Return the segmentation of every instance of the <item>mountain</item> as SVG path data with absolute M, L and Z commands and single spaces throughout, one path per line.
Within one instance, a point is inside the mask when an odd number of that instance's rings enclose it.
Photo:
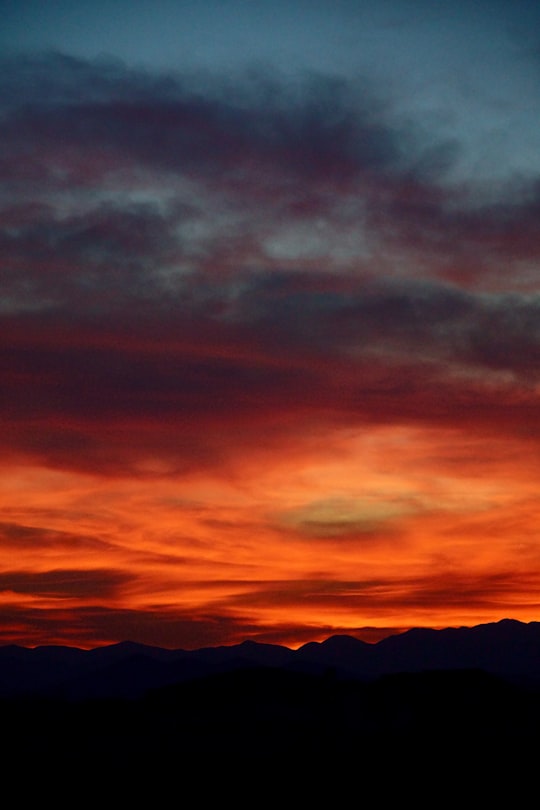
M 31 649 L 13 645 L 0 647 L 0 698 L 32 696 L 53 697 L 74 700 L 94 698 L 119 698 L 138 699 L 151 690 L 239 670 L 262 668 L 337 678 L 367 681 L 393 674 L 438 671 L 479 670 L 488 674 L 521 683 L 540 684 L 540 622 L 522 623 L 511 619 L 491 624 L 438 630 L 416 628 L 371 644 L 346 635 L 335 635 L 322 642 L 311 642 L 294 651 L 282 646 L 246 641 L 238 645 L 203 648 L 191 651 L 167 649 L 129 642 L 87 650 L 57 646 L 43 646 Z
M 300 648 L 299 653 L 302 658 L 335 667 L 343 674 L 355 677 L 377 677 L 383 674 L 432 670 L 480 669 L 487 672 L 505 677 L 540 679 L 540 622 L 525 623 L 506 619 L 496 623 L 480 625 L 470 628 L 464 627 L 439 630 L 417 628 L 384 639 L 372 645 L 344 636 L 333 637 L 320 644 L 312 643 Z
M 269 785 L 277 789 L 276 802 L 290 795 L 291 785 L 298 787 L 302 801 L 310 790 L 319 803 L 321 779 L 330 784 L 329 802 L 335 803 L 336 792 L 345 787 L 343 798 L 376 787 L 380 799 L 394 786 L 400 799 L 405 795 L 416 797 L 422 786 L 436 802 L 454 785 L 460 796 L 471 796 L 472 783 L 483 801 L 487 785 L 499 787 L 504 778 L 511 783 L 512 795 L 530 777 L 536 778 L 540 715 L 540 625 L 506 621 L 469 628 L 417 629 L 370 644 L 346 635 L 335 635 L 319 643 L 308 643 L 297 650 L 252 642 L 190 651 L 165 649 L 127 642 L 89 650 L 64 647 L 0 647 L 0 712 L 4 742 L 3 763 L 6 774 L 19 774 L 20 786 L 36 788 L 42 794 L 45 778 L 55 796 L 66 774 L 66 789 L 99 785 L 100 796 L 109 796 L 112 783 L 121 799 L 130 790 L 139 801 L 141 780 L 150 786 L 149 799 L 155 800 L 157 786 L 168 785 L 163 801 L 182 785 L 193 785 L 202 797 L 209 790 L 229 790 L 260 805 Z

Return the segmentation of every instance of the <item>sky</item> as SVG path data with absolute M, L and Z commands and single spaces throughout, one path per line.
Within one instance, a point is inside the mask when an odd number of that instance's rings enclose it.
M 296 647 L 340 632 L 370 641 L 413 627 L 468 626 L 508 618 L 537 622 L 540 614 L 540 261 L 540 6 L 534 2 L 474 2 L 328 0 L 70 1 L 3 0 L 0 8 L 0 644 L 98 646 L 127 640 L 185 650 L 252 640 Z

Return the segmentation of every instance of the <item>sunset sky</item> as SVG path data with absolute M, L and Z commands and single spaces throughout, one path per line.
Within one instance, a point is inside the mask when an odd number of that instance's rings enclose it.
M 186 649 L 253 639 L 292 646 L 344 632 L 369 641 L 415 626 L 472 625 L 506 618 L 540 620 L 540 6 L 538 2 L 403 0 L 95 0 L 2 0 L 0 12 L 0 644 L 96 646 L 126 640 Z

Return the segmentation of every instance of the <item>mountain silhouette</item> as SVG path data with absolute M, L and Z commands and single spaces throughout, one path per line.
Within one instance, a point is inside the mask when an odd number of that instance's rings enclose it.
M 522 684 L 540 684 L 540 622 L 525 623 L 506 619 L 495 623 L 439 630 L 416 628 L 371 644 L 347 635 L 334 635 L 322 642 L 309 642 L 295 651 L 283 646 L 246 641 L 236 645 L 201 648 L 197 650 L 167 649 L 128 641 L 88 650 L 59 646 L 42 646 L 31 649 L 15 645 L 0 647 L 0 698 L 29 696 L 58 697 L 73 699 L 100 698 L 141 698 L 148 690 L 185 682 L 214 674 L 262 667 L 314 675 L 329 674 L 341 679 L 371 680 L 386 675 L 430 671 L 477 670 Z
M 190 651 L 165 649 L 128 642 L 88 650 L 54 646 L 29 649 L 13 645 L 0 648 L 0 709 L 6 746 L 4 767 L 41 768 L 49 776 L 61 766 L 87 785 L 106 772 L 124 791 L 147 776 L 152 784 L 174 784 L 180 772 L 186 780 L 200 773 L 258 774 L 259 786 L 252 798 L 259 803 L 269 779 L 289 795 L 289 780 L 315 792 L 322 778 L 330 780 L 332 792 L 378 779 L 378 798 L 387 795 L 389 773 L 403 794 L 413 795 L 435 778 L 440 786 L 461 785 L 462 791 L 475 782 L 483 797 L 489 781 L 511 777 L 523 784 L 531 757 L 536 762 L 540 723 L 540 624 L 505 621 L 476 627 L 439 630 L 416 629 L 370 644 L 342 634 L 295 649 L 253 642 Z M 199 791 L 204 791 L 207 777 L 198 776 Z

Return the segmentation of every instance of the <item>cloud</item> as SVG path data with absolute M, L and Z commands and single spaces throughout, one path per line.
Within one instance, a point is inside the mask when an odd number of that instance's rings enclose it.
M 0 574 L 0 591 L 31 595 L 36 598 L 71 599 L 106 598 L 115 596 L 124 585 L 132 579 L 131 575 L 124 572 L 107 569 L 59 569 L 44 572 L 26 571 L 5 571 Z
M 493 572 L 480 578 L 469 572 L 451 572 L 445 569 L 444 573 L 394 577 L 361 578 L 348 580 L 314 576 L 304 579 L 253 583 L 252 587 L 223 599 L 219 604 L 224 610 L 255 608 L 276 604 L 281 610 L 297 608 L 300 601 L 304 609 L 315 608 L 318 613 L 341 616 L 349 621 L 355 617 L 369 615 L 378 619 L 416 614 L 422 624 L 425 611 L 433 616 L 438 610 L 479 611 L 494 611 L 503 616 L 513 612 L 515 593 L 525 585 L 530 588 L 529 593 L 533 593 L 537 577 L 532 573 L 525 584 L 520 571 Z M 532 600 L 529 606 L 534 607 L 536 603 Z
M 460 285 L 529 291 L 534 283 L 529 265 L 538 258 L 538 178 L 524 176 L 495 190 L 483 202 L 472 180 L 467 189 L 450 184 L 446 175 L 460 144 L 446 144 L 413 123 L 405 124 L 388 103 L 379 99 L 376 86 L 313 74 L 295 82 L 265 71 L 226 80 L 210 76 L 155 75 L 106 61 L 86 62 L 59 55 L 4 60 L 1 91 L 5 112 L 0 127 L 6 160 L 1 170 L 9 193 L 0 198 L 3 268 L 9 306 L 35 309 L 38 305 L 64 309 L 77 301 L 77 309 L 106 310 L 125 297 L 138 304 L 168 295 L 183 296 L 197 274 L 200 305 L 217 280 L 269 271 L 345 271 L 359 277 L 439 278 Z M 510 285 L 507 270 L 509 261 L 514 266 Z
M 398 144 L 377 118 L 381 105 L 363 85 L 358 86 L 334 77 L 306 73 L 299 83 L 268 70 L 227 76 L 156 74 L 124 67 L 120 62 L 99 60 L 87 62 L 60 54 L 4 59 L 0 97 L 9 116 L 3 127 L 8 137 L 18 134 L 21 154 L 39 137 L 44 156 L 49 156 L 48 147 L 70 144 L 85 149 L 124 146 L 124 154 L 140 162 L 174 171 L 195 167 L 204 174 L 215 169 L 232 170 L 249 165 L 253 157 L 302 175 L 330 173 L 332 178 L 355 167 L 392 165 L 402 160 Z
M 98 538 L 75 531 L 64 531 L 38 526 L 31 526 L 13 522 L 0 522 L 0 538 L 4 548 L 9 547 L 16 549 L 42 549 L 53 550 L 58 549 L 97 552 L 105 551 L 109 546 L 106 542 Z
M 306 539 L 341 540 L 365 543 L 376 541 L 392 540 L 399 532 L 399 520 L 412 511 L 411 505 L 379 498 L 371 500 L 359 498 L 327 497 L 289 510 L 278 516 L 278 524 L 282 529 L 289 530 Z
M 153 74 L 106 60 L 90 62 L 56 54 L 6 59 L 0 85 L 5 112 L 0 123 L 7 193 L 0 198 L 2 302 L 2 418 L 9 429 L 2 438 L 3 453 L 65 468 L 115 474 L 162 468 L 173 472 L 222 466 L 236 454 L 256 452 L 260 446 L 291 451 L 309 436 L 336 428 L 388 423 L 455 426 L 538 433 L 535 390 L 540 340 L 538 295 L 531 288 L 531 264 L 537 257 L 538 184 L 534 177 L 503 188 L 488 202 L 450 183 L 446 173 L 460 145 L 444 143 L 399 117 L 373 84 L 307 74 L 295 81 L 264 70 L 240 77 Z
M 86 600 L 116 591 L 123 583 L 108 572 L 102 571 L 105 593 L 93 578 L 87 585 L 86 572 L 68 571 L 47 573 L 41 580 L 31 573 L 4 578 L 3 586 L 13 585 L 19 594 L 39 594 L 57 599 L 56 605 L 45 609 L 4 600 L 0 612 L 2 629 L 0 636 L 2 643 L 22 643 L 31 646 L 42 643 L 59 643 L 90 647 L 128 639 L 148 644 L 187 649 L 237 643 L 249 638 L 262 642 L 286 644 L 294 647 L 309 641 L 322 640 L 340 631 L 371 641 L 402 630 L 396 618 L 418 616 L 417 626 L 422 626 L 427 616 L 437 615 L 437 611 L 457 610 L 460 615 L 509 615 L 513 612 L 516 589 L 521 591 L 524 584 L 522 572 L 510 571 L 479 577 L 470 572 L 431 574 L 409 577 L 338 580 L 327 577 L 244 583 L 240 592 L 236 581 L 234 594 L 214 601 L 206 608 L 163 606 L 134 609 L 81 604 L 64 608 L 61 602 L 77 594 Z M 291 620 L 291 611 L 298 609 L 299 603 L 308 615 L 321 617 L 319 623 Z M 354 619 L 367 615 L 378 626 L 369 628 Z M 531 574 L 526 583 L 532 594 L 537 591 L 537 580 Z M 266 607 L 273 612 L 263 623 L 260 616 Z M 327 624 L 323 617 L 332 617 Z
M 479 296 L 432 283 L 373 284 L 347 292 L 319 292 L 316 278 L 283 274 L 244 281 L 244 289 L 228 308 L 229 285 L 213 290 L 214 307 L 191 307 L 191 299 L 151 304 L 141 314 L 128 302 L 116 321 L 82 314 L 77 322 L 70 313 L 52 318 L 45 314 L 28 313 L 4 319 L 2 419 L 11 428 L 1 437 L 5 453 L 25 455 L 64 467 L 107 472 L 142 469 L 152 457 L 178 470 L 219 465 L 231 455 L 267 445 L 278 448 L 324 429 L 387 423 L 441 425 L 463 429 L 474 423 L 481 430 L 520 432 L 526 425 L 532 439 L 538 432 L 536 393 L 539 345 L 539 306 L 535 296 Z

